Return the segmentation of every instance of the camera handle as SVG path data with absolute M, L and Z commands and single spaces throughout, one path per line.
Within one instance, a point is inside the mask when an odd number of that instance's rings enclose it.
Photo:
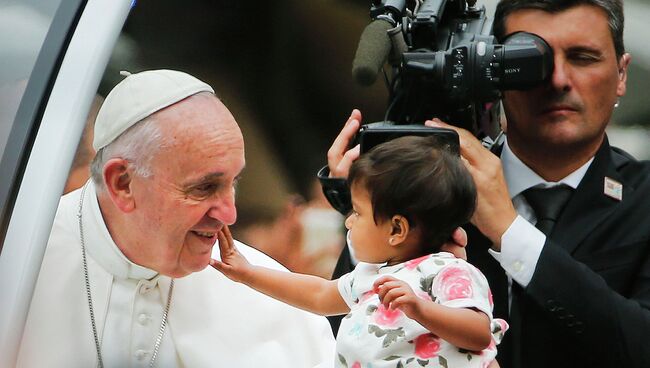
M 318 171 L 317 176 L 322 188 L 324 195 L 332 207 L 340 213 L 347 217 L 352 209 L 350 190 L 346 179 L 339 177 L 329 177 L 330 172 L 328 166 L 325 166 Z

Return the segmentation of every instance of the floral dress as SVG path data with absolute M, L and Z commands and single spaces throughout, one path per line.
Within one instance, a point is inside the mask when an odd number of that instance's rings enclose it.
M 449 253 L 440 252 L 391 266 L 363 263 L 359 263 L 353 271 L 341 277 L 338 282 L 339 291 L 351 310 L 341 323 L 337 338 L 337 367 L 354 368 L 374 368 L 443 367 L 447 368 L 464 367 L 487 367 L 497 355 L 496 347 L 507 327 L 505 321 L 492 318 L 492 296 L 486 279 L 475 267 Z M 472 352 L 461 349 L 436 336 L 415 321 L 408 318 L 399 309 L 389 310 L 383 306 L 373 288 L 375 280 L 385 274 L 407 282 L 419 297 L 450 307 L 459 308 L 472 308 L 484 312 L 490 319 L 492 325 L 493 341 L 484 351 Z

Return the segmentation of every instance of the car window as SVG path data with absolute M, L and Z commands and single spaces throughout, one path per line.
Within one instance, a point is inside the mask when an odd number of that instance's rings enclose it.
M 33 139 L 33 128 L 38 126 L 38 115 L 49 91 L 51 74 L 58 64 L 61 47 L 65 43 L 68 25 L 75 20 L 80 0 L 0 0 L 0 48 L 2 55 L 0 62 L 0 179 L 0 246 L 1 251 L 6 228 L 13 206 L 13 202 L 24 165 L 24 159 L 29 153 Z
M 0 72 L 0 152 L 4 152 L 9 134 L 15 118 L 21 100 L 24 94 L 27 82 L 31 74 L 57 9 L 61 1 L 20 0 L 18 1 L 0 1 L 0 35 L 0 50 L 2 50 L 2 58 Z

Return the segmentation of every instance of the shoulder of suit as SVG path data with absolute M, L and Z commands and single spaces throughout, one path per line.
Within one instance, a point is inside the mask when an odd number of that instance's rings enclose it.
M 638 160 L 623 149 L 616 147 L 610 147 L 611 157 L 613 163 L 616 169 L 626 181 L 640 185 L 644 183 L 650 186 L 650 161 L 644 160 Z

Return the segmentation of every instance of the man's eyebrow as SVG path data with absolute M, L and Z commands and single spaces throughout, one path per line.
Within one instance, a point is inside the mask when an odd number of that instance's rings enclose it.
M 182 187 L 189 187 L 202 183 L 208 182 L 215 181 L 224 176 L 224 172 L 216 172 L 214 173 L 210 173 L 203 176 L 197 179 L 190 180 L 184 183 Z
M 593 54 L 599 56 L 603 54 L 602 50 L 598 49 L 598 48 L 585 45 L 578 45 L 576 46 L 568 47 L 567 52 L 574 53 L 586 53 Z
M 214 172 L 205 175 L 197 179 L 188 180 L 188 181 L 183 184 L 183 187 L 189 187 L 203 183 L 209 182 L 213 182 L 218 180 L 225 175 L 224 172 Z M 236 180 L 240 178 L 245 167 L 235 176 Z

